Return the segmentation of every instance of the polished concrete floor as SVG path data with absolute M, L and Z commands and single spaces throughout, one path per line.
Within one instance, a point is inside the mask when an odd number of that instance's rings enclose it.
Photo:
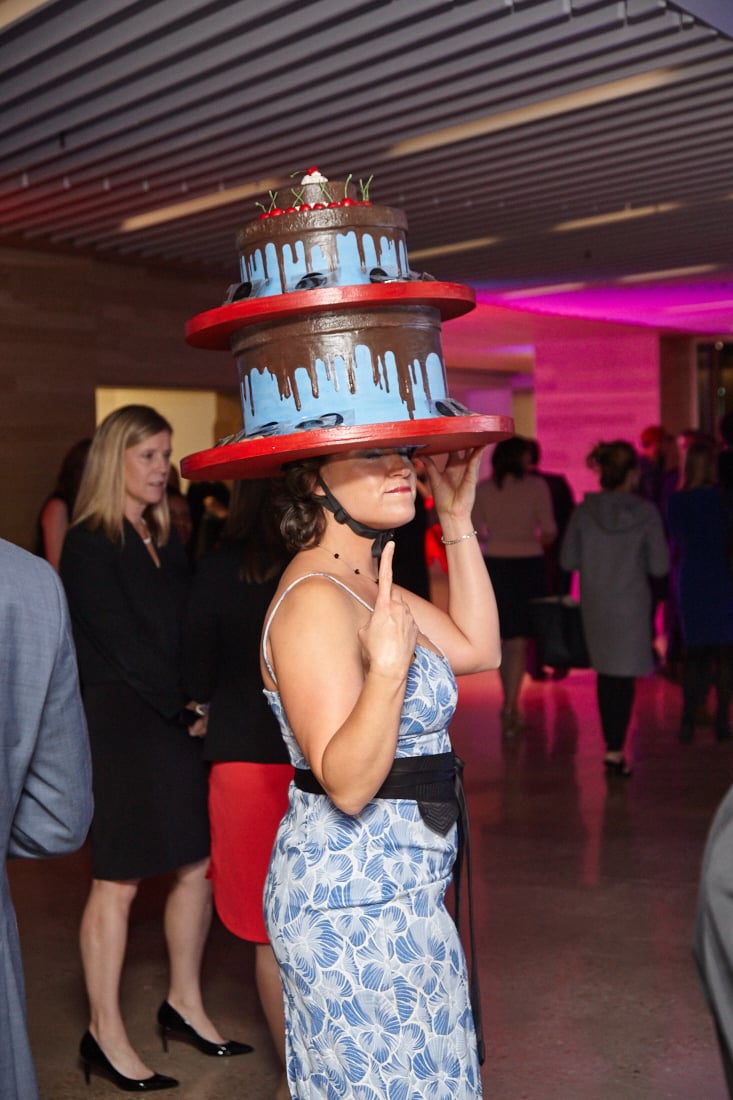
M 733 779 L 733 744 L 716 744 L 711 729 L 701 728 L 693 745 L 678 744 L 679 688 L 656 675 L 640 683 L 631 735 L 635 772 L 629 780 L 603 778 L 592 673 L 574 672 L 562 682 L 526 683 L 523 700 L 529 727 L 514 744 L 501 743 L 497 674 L 464 678 L 453 732 L 456 748 L 466 761 L 487 1053 L 483 1094 L 491 1100 L 724 1100 L 726 1095 L 710 1022 L 698 987 L 689 949 L 702 847 L 715 807 Z M 180 1100 L 271 1100 L 279 1070 L 253 991 L 251 949 L 215 925 L 205 960 L 205 988 L 209 1010 L 227 1035 L 252 1042 L 256 1049 L 248 1056 L 219 1063 L 178 1042 L 164 1055 L 154 1028 L 154 1013 L 166 987 L 160 919 L 163 884 L 149 882 L 135 904 L 124 987 L 124 1007 L 132 1036 L 149 1065 L 181 1079 Z M 44 1100 L 114 1096 L 117 1090 L 98 1077 L 87 1089 L 75 1053 L 87 1020 L 76 946 L 77 927 L 88 880 L 88 853 L 57 861 L 13 863 L 11 871 L 26 965 L 31 1036 Z

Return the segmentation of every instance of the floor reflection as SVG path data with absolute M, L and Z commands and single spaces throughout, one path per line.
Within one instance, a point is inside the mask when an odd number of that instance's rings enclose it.
M 496 1100 L 724 1100 L 725 1093 L 711 1026 L 698 989 L 689 949 L 701 855 L 707 828 L 733 774 L 733 745 L 715 743 L 712 730 L 702 729 L 693 745 L 678 744 L 679 688 L 656 675 L 640 682 L 630 740 L 635 772 L 629 780 L 605 778 L 592 672 L 574 672 L 562 681 L 527 682 L 522 698 L 528 728 L 512 742 L 502 741 L 499 722 L 500 694 L 496 672 L 463 678 L 453 733 L 456 749 L 466 762 L 465 782 L 470 806 L 477 933 L 488 1055 L 484 1071 L 485 1097 Z M 125 1008 L 133 1036 L 150 1065 L 181 1078 L 180 1100 L 256 1100 L 272 1095 L 278 1070 L 253 992 L 251 950 L 216 925 L 206 958 L 206 993 L 211 1012 L 226 1032 L 255 1044 L 255 1054 L 214 1066 L 181 1043 L 163 1056 L 154 1027 L 154 1013 L 165 989 L 160 922 L 161 884 L 149 883 L 135 905 L 124 991 Z M 87 852 L 65 860 L 11 866 L 26 964 L 32 1036 L 45 1100 L 64 1100 L 88 1095 L 76 1059 L 76 1046 L 87 1022 L 75 940 L 89 872 Z M 94 1089 L 112 1095 L 111 1087 L 98 1082 Z

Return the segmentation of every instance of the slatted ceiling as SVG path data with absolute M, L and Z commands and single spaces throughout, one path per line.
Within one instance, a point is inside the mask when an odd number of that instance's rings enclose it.
M 33 102 L 28 101 L 28 110 L 33 110 L 37 118 L 40 112 L 38 102 L 38 95 L 32 97 Z M 376 63 L 374 76 L 375 84 L 371 86 L 379 86 L 379 80 L 378 63 Z M 198 55 L 197 59 L 200 63 L 205 64 L 206 55 L 203 49 Z M 240 60 L 244 70 L 248 72 L 248 60 L 246 57 Z M 65 127 L 67 130 L 72 127 L 68 124 L 76 121 L 72 115 L 68 120 L 65 120 Z M 285 92 L 285 88 L 281 88 L 277 93 L 277 98 L 279 102 L 283 97 Z M 308 77 L 308 67 L 306 63 L 305 67 L 301 65 L 301 69 L 305 69 L 303 76 L 304 81 L 307 81 Z M 98 103 L 97 108 L 99 110 L 104 108 L 104 99 L 102 98 Z M 196 87 L 195 78 L 191 77 L 194 79 L 194 83 L 186 86 L 190 88 L 195 93 Z M 89 91 L 94 93 L 99 97 L 99 89 L 90 87 Z M 302 47 L 299 43 L 297 49 L 300 50 L 302 55 Z M 164 102 L 160 109 L 165 109 L 166 105 Z M 328 80 L 328 74 L 323 74 L 324 78 Z M 135 90 L 137 94 L 137 83 L 136 81 Z M 221 94 L 222 89 L 220 86 L 219 90 Z M 302 99 L 302 87 L 300 90 Z M 279 79 L 282 80 L 282 73 Z M 132 76 L 137 76 L 133 72 Z M 315 87 L 319 86 L 316 82 Z M 228 106 L 225 102 L 224 107 Z M 260 89 L 260 95 L 261 93 L 263 89 Z M 63 109 L 67 111 L 68 107 Z M 557 9 L 557 5 L 553 6 Z
M 274 0 L 264 7 L 247 0 L 52 0 L 0 33 L 0 242 L 98 251 L 101 256 L 207 270 L 222 277 L 222 291 L 236 276 L 235 232 L 255 214 L 254 198 L 126 234 L 119 230 L 125 218 L 254 180 L 283 176 L 316 162 L 333 178 L 374 176 L 373 198 L 408 211 L 410 251 L 487 236 L 500 238 L 499 244 L 414 263 L 442 278 L 485 283 L 571 282 L 588 276 L 612 280 L 645 267 L 660 270 L 725 259 L 729 277 L 733 263 L 733 203 L 723 201 L 733 188 L 733 42 L 664 0 L 397 0 Z M 664 87 L 394 158 L 390 147 L 407 139 L 659 69 L 685 69 L 681 79 Z M 685 203 L 682 211 L 583 231 L 551 233 L 556 223 L 633 206 L 653 206 L 671 202 Z
M 91 216 L 96 207 L 104 206 L 106 202 L 103 190 L 97 182 L 95 196 L 92 200 L 88 195 L 81 201 L 77 193 L 81 190 L 76 184 L 65 195 L 65 207 L 64 224 L 73 225 L 74 218 L 71 213 L 76 207 L 78 211 L 77 218 L 83 220 Z M 563 158 L 563 153 L 537 148 L 535 152 L 535 159 L 543 162 L 543 170 L 551 170 L 553 158 Z M 655 133 L 654 125 L 650 122 L 647 130 L 638 140 L 636 144 L 638 151 L 636 155 L 640 158 L 644 158 L 650 135 Z M 125 209 L 132 210 L 139 201 L 139 189 L 131 186 L 127 190 L 129 204 Z M 697 128 L 693 120 L 689 125 L 689 133 L 678 131 L 679 141 L 694 141 Z M 115 201 L 120 206 L 121 192 L 117 180 L 115 180 Z M 595 151 L 590 155 L 584 145 L 585 159 L 592 162 L 595 157 Z M 605 173 L 606 169 L 602 161 L 598 158 L 596 162 L 600 171 Z M 57 201 L 54 196 L 54 191 L 50 189 L 48 201 L 52 203 Z M 718 145 L 722 145 L 724 134 L 716 133 Z M 496 187 L 499 182 L 495 174 L 492 180 L 492 187 Z M 619 130 L 619 140 L 623 143 L 623 131 Z M 662 166 L 658 171 L 658 175 L 664 174 L 665 170 Z M 653 160 L 654 149 L 650 148 L 651 160 Z M 713 122 L 709 122 L 708 128 L 717 126 Z M 702 137 L 697 140 L 699 145 L 706 138 Z M 380 175 L 380 185 L 385 182 Z M 6 216 L 10 215 L 11 211 L 7 209 Z M 40 202 L 37 209 L 43 209 Z M 687 155 L 687 150 L 679 156 Z M 730 118 L 730 114 L 722 116 Z M 657 143 L 662 142 L 657 137 Z M 567 145 L 564 153 L 567 155 Z M 610 162 L 615 165 L 615 159 Z M 508 170 L 513 170 L 509 165 Z M 597 141 L 603 140 L 599 137 Z M 562 189 L 562 180 L 560 185 Z
M 128 24 L 117 24 L 94 35 L 96 63 L 92 74 L 66 81 L 68 99 L 83 104 L 83 96 L 91 91 L 99 96 L 96 113 L 113 110 L 122 103 L 162 97 L 158 110 L 164 111 L 236 94 L 236 87 L 220 78 L 223 71 L 241 80 L 267 79 L 270 74 L 297 64 L 307 80 L 308 69 L 316 64 L 304 55 L 303 36 L 320 39 L 327 28 L 329 44 L 320 51 L 341 58 L 341 50 L 361 21 L 365 41 L 374 31 L 374 4 L 328 3 L 299 4 L 283 19 L 277 9 L 294 5 L 268 5 L 268 22 L 263 28 L 250 19 L 252 4 L 214 5 L 218 13 L 184 25 L 173 16 L 193 5 L 161 4 L 134 5 L 145 10 Z M 71 48 L 57 46 L 45 79 L 39 72 L 40 86 L 26 75 L 27 86 L 20 91 L 32 95 L 35 106 L 27 105 L 37 118 L 45 109 L 59 110 L 53 99 L 57 78 L 89 59 L 84 42 Z M 156 15 L 160 34 L 146 39 L 146 19 Z M 432 6 L 421 2 L 423 19 Z M 332 18 L 318 25 L 319 12 Z M 343 17 L 351 11 L 357 13 L 350 19 Z M 78 115 L 70 115 L 70 122 L 77 121 Z M 401 48 L 409 47 L 406 39 Z

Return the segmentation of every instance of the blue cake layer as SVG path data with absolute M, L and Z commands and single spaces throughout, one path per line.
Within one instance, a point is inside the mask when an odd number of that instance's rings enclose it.
M 287 191 L 277 193 L 277 202 L 299 204 L 295 206 L 276 207 L 243 227 L 237 238 L 244 297 L 258 298 L 325 286 L 356 286 L 382 281 L 410 279 L 405 233 L 408 221 L 402 211 L 355 198 L 356 190 L 352 183 L 325 180 L 319 173 L 317 182 L 310 177 Z
M 245 257 L 241 258 L 242 280 L 251 284 L 251 297 L 267 297 L 302 289 L 336 286 L 366 285 L 374 281 L 375 271 L 380 281 L 403 279 L 409 276 L 406 244 L 385 233 L 351 228 L 331 233 L 325 241 L 322 232 L 309 232 L 304 228 L 301 237 L 291 241 L 271 240 L 257 246 Z
M 284 434 L 309 428 L 431 418 L 439 415 L 434 403 L 446 398 L 446 377 L 441 348 L 439 310 L 429 307 L 387 307 L 383 309 L 337 311 L 316 316 L 304 315 L 284 321 L 253 326 L 238 333 L 233 346 L 240 377 L 245 436 Z

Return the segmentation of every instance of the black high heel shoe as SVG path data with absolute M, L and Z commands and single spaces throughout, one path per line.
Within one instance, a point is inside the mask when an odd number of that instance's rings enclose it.
M 632 775 L 632 769 L 623 756 L 620 760 L 604 759 L 604 768 L 606 775 L 627 778 Z
M 191 1042 L 201 1052 L 207 1055 L 225 1057 L 246 1054 L 252 1052 L 253 1046 L 233 1040 L 220 1043 L 207 1040 L 196 1031 L 168 1002 L 164 1001 L 158 1010 L 157 1019 L 160 1029 L 164 1052 L 168 1050 L 168 1034 Z
M 123 1076 L 111 1063 L 88 1030 L 81 1040 L 79 1051 L 83 1066 L 86 1083 L 90 1084 L 90 1073 L 93 1068 L 109 1078 L 112 1083 L 122 1091 L 137 1092 L 155 1091 L 177 1087 L 179 1083 L 176 1079 L 156 1073 L 145 1079 L 134 1079 Z

